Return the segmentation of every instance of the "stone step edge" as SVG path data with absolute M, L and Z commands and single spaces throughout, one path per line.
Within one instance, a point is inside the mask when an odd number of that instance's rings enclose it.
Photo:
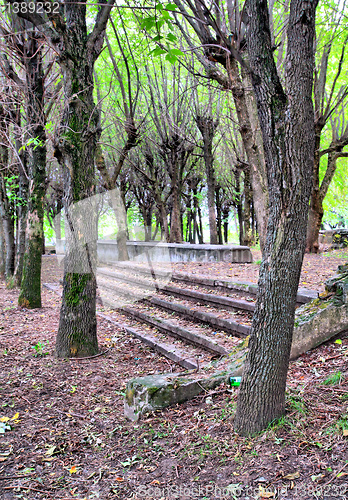
M 156 279 L 155 284 L 153 278 L 148 281 L 139 279 L 135 277 L 131 277 L 121 273 L 116 273 L 112 271 L 108 271 L 107 269 L 103 268 L 97 268 L 97 281 L 98 279 L 98 274 L 114 279 L 128 283 L 133 284 L 131 283 L 136 283 L 139 288 L 152 289 L 155 291 L 158 287 L 160 289 L 164 287 Z
M 175 312 L 183 316 L 186 316 L 193 320 L 206 323 L 215 328 L 219 328 L 226 332 L 243 338 L 250 334 L 251 326 L 243 325 L 237 322 L 220 318 L 213 314 L 202 311 L 193 310 L 183 305 L 165 301 L 156 297 L 149 298 L 143 299 L 143 301 L 152 305 L 163 308 L 163 309 Z
M 224 348 L 207 337 L 204 336 L 180 327 L 166 320 L 159 320 L 139 311 L 126 307 L 122 308 L 122 312 L 137 320 L 140 320 L 152 326 L 165 333 L 179 338 L 213 353 L 225 356 L 229 355 L 229 351 Z
M 163 292 L 170 295 L 185 297 L 203 302 L 212 304 L 216 307 L 220 306 L 220 307 L 233 310 L 240 309 L 248 311 L 253 312 L 255 308 L 255 304 L 244 300 L 236 299 L 219 295 L 208 294 L 201 292 L 195 290 L 185 289 L 174 287 L 168 285 L 162 289 Z
M 219 328 L 230 334 L 240 337 L 245 337 L 250 334 L 251 327 L 247 325 L 243 325 L 237 322 L 219 318 L 215 315 L 207 312 L 197 311 L 190 309 L 186 306 L 165 301 L 156 297 L 152 297 L 148 298 L 141 294 L 131 293 L 123 290 L 117 286 L 107 285 L 98 282 L 98 287 L 100 292 L 104 289 L 107 291 L 114 291 L 119 295 L 132 299 L 141 300 L 148 303 L 162 308 L 166 310 L 174 311 L 183 316 L 186 316 L 196 321 L 202 321 L 210 325 L 215 328 Z M 202 302 L 207 302 L 214 303 L 215 301 L 209 301 L 210 294 L 200 294 L 200 292 L 193 292 L 193 294 L 198 294 Z M 236 304 L 240 302 L 233 299 L 226 298 L 233 302 L 234 306 L 231 306 L 232 310 L 238 308 Z M 103 301 L 108 301 L 109 305 L 113 305 L 111 299 L 101 297 Z M 182 289 L 178 288 L 178 295 L 183 295 L 180 293 Z M 246 303 L 247 306 L 254 305 Z M 222 299 L 225 297 L 216 296 Z M 192 292 L 189 290 L 185 290 L 183 291 Z M 188 292 L 186 296 L 190 296 Z
M 221 288 L 248 293 L 255 295 L 257 294 L 258 285 L 254 283 L 245 281 L 239 281 L 219 280 L 212 278 L 207 278 L 203 275 L 195 275 L 187 273 L 175 273 L 171 276 L 173 281 L 181 281 L 200 284 L 205 286 L 209 286 L 213 288 Z M 315 291 L 300 287 L 297 294 L 297 303 L 307 303 L 318 297 L 319 291 Z
M 256 295 L 258 286 L 254 283 L 246 281 L 233 281 L 210 278 L 208 278 L 203 275 L 198 275 L 187 273 L 174 272 L 172 275 L 172 281 L 181 281 L 199 284 L 213 288 L 219 288 L 237 291 Z M 315 291 L 301 287 L 299 287 L 297 295 L 297 303 L 304 304 L 318 297 L 319 291 Z M 137 273 L 152 275 L 151 271 L 146 269 L 134 268 Z M 157 270 L 156 275 L 168 278 L 170 277 L 170 272 L 165 272 Z M 117 265 L 118 268 L 128 269 L 130 266 Z
M 160 287 L 159 290 L 171 295 L 182 296 L 196 299 L 205 302 L 221 305 L 227 308 L 234 309 L 241 309 L 253 312 L 255 308 L 255 304 L 242 299 L 235 299 L 218 295 L 207 294 L 202 292 L 165 285 L 164 287 Z M 153 284 L 151 285 L 141 280 L 139 281 L 135 278 L 128 278 L 123 280 L 131 284 L 133 283 L 140 288 L 146 289 L 150 292 L 157 292 Z M 105 271 L 99 271 L 102 276 L 107 276 L 114 279 L 122 280 L 124 275 L 119 275 L 115 273 Z M 106 285 L 107 289 L 111 287 L 111 285 Z M 97 276 L 98 287 L 99 286 L 98 275 Z M 117 289 L 116 285 L 115 289 Z
M 102 318 L 106 320 L 115 326 L 124 330 L 148 346 L 152 348 L 172 361 L 177 363 L 184 368 L 191 370 L 198 370 L 198 363 L 194 360 L 189 358 L 183 350 L 178 348 L 173 344 L 165 344 L 158 341 L 154 336 L 147 334 L 141 333 L 133 328 L 126 325 L 118 322 L 104 314 L 97 312 L 97 316 Z
M 125 297 L 134 297 L 149 305 L 163 308 L 164 309 L 174 311 L 181 315 L 189 317 L 196 321 L 203 321 L 215 328 L 219 328 L 238 337 L 246 337 L 249 333 L 250 327 L 216 317 L 216 316 L 208 313 L 197 311 L 193 311 L 184 306 L 171 303 L 155 297 L 145 298 L 140 295 L 133 295 L 124 291 L 117 287 L 113 287 L 108 285 L 101 285 L 107 290 L 113 291 Z M 228 351 L 208 337 L 190 331 L 177 326 L 166 320 L 159 320 L 161 324 L 154 318 L 148 316 L 144 313 L 132 310 L 128 312 L 134 319 L 140 319 L 157 328 L 161 326 L 163 331 L 170 335 L 174 335 L 189 342 L 209 350 L 215 354 L 228 355 Z M 112 299 L 102 297 L 103 303 L 107 302 L 112 306 Z M 121 306 L 120 311 L 127 313 L 127 306 Z M 165 324 L 169 328 L 164 328 Z

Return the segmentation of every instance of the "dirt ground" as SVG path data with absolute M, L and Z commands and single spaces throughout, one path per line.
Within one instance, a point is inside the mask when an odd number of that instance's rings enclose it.
M 0 496 L 1 500 L 24 499 L 89 499 L 187 499 L 214 500 L 220 498 L 243 499 L 263 498 L 286 499 L 348 499 L 348 454 L 347 450 L 348 418 L 347 369 L 348 339 L 345 333 L 291 363 L 288 378 L 286 416 L 253 439 L 238 437 L 232 429 L 238 391 L 222 385 L 217 390 L 204 394 L 185 404 L 147 415 L 136 424 L 126 421 L 123 414 L 123 402 L 126 383 L 131 378 L 151 373 L 177 371 L 177 367 L 102 319 L 98 321 L 99 343 L 101 352 L 111 348 L 105 355 L 89 360 L 57 360 L 54 356 L 54 343 L 59 320 L 59 297 L 43 288 L 43 308 L 36 310 L 18 309 L 18 290 L 6 290 L 3 280 L 0 284 L 0 351 L 1 385 L 0 436 Z M 348 251 L 336 251 L 315 256 L 306 256 L 301 277 L 301 286 L 321 290 L 325 279 L 333 274 L 338 265 L 348 261 Z M 257 282 L 258 264 L 248 264 L 175 264 L 175 270 L 226 277 Z M 60 274 L 56 267 L 54 255 L 44 258 L 43 281 L 56 281 Z M 261 257 L 255 252 L 255 262 Z

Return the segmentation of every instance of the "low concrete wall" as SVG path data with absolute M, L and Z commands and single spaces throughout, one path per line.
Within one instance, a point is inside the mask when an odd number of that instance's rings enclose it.
M 319 245 L 332 245 L 333 248 L 343 248 L 348 246 L 348 228 L 337 228 L 330 230 L 324 230 L 319 232 Z
M 191 244 L 185 243 L 181 244 L 156 242 L 128 241 L 127 246 L 128 252 L 130 259 L 139 262 L 147 262 L 147 251 L 152 261 L 161 262 L 218 262 L 222 261 L 232 263 L 252 263 L 252 257 L 250 248 L 246 246 L 230 245 Z M 98 240 L 98 257 L 100 262 L 118 262 L 118 257 L 117 243 L 113 240 Z M 65 240 L 57 240 L 56 247 L 57 254 L 63 254 L 65 250 Z
M 332 243 L 332 238 L 335 231 L 336 230 L 321 230 L 319 233 L 319 244 L 322 245 L 331 245 Z

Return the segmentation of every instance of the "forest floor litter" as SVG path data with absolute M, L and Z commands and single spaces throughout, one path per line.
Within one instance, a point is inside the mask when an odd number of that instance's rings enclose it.
M 130 499 L 235 499 L 343 499 L 348 497 L 348 338 L 345 332 L 316 349 L 305 354 L 290 364 L 287 389 L 287 414 L 255 438 L 241 438 L 234 433 L 233 425 L 238 389 L 223 385 L 184 404 L 147 415 L 135 424 L 125 420 L 123 410 L 125 387 L 129 379 L 157 373 L 180 372 L 184 370 L 103 319 L 98 317 L 99 349 L 106 354 L 90 359 L 59 360 L 54 357 L 54 344 L 59 321 L 60 298 L 43 287 L 43 308 L 34 310 L 17 307 L 18 290 L 7 290 L 4 281 L 0 281 L 0 362 L 1 374 L 0 429 L 0 496 L 1 500 Z M 335 273 L 338 265 L 348 262 L 348 250 L 337 250 L 315 255 L 306 255 L 301 276 L 300 287 L 322 291 L 324 281 Z M 259 252 L 253 250 L 254 264 L 206 263 L 174 264 L 175 271 L 257 283 Z M 43 256 L 43 282 L 58 283 L 62 273 L 56 266 L 56 256 Z

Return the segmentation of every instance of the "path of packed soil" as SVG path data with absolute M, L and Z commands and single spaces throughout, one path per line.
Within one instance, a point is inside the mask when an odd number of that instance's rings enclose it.
M 103 320 L 98 322 L 100 351 L 111 348 L 105 355 L 89 360 L 60 361 L 54 358 L 54 344 L 59 318 L 59 297 L 43 289 L 43 307 L 38 310 L 18 309 L 18 290 L 6 290 L 5 283 L 0 282 L 0 346 L 1 392 L 0 427 L 9 426 L 0 437 L 0 498 L 6 500 L 18 499 L 142 499 L 166 498 L 213 500 L 219 498 L 348 499 L 348 459 L 347 446 L 348 422 L 347 367 L 348 339 L 344 334 L 291 363 L 288 380 L 287 415 L 278 423 L 254 439 L 238 437 L 233 431 L 233 418 L 236 406 L 237 392 L 224 386 L 211 393 L 207 393 L 186 404 L 148 415 L 136 424 L 125 421 L 123 414 L 123 397 L 126 383 L 131 377 L 180 369 Z M 335 271 L 338 265 L 347 262 L 348 252 L 338 251 L 317 256 L 306 256 L 300 285 L 321 290 L 323 281 Z M 258 264 L 221 264 L 175 264 L 175 270 L 252 281 L 257 281 Z M 53 256 L 44 258 L 43 282 L 53 282 L 60 278 Z

